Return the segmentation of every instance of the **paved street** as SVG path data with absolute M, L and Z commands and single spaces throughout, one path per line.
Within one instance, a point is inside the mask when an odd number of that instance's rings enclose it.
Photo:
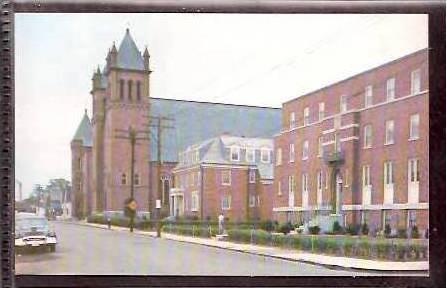
M 321 266 L 266 257 L 216 248 L 164 239 L 158 239 L 143 235 L 132 234 L 122 231 L 112 231 L 98 228 L 59 222 L 53 222 L 58 236 L 59 243 L 55 253 L 28 253 L 16 256 L 16 274 L 60 274 L 133 275 L 223 275 L 252 276 L 265 275 L 311 276 L 315 275 L 322 276 L 380 275 L 380 273 L 371 273 L 341 270 L 333 270 Z

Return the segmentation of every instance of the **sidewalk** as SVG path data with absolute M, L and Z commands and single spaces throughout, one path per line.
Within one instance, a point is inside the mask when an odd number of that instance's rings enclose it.
M 393 261 L 382 261 L 354 258 L 342 257 L 300 252 L 296 250 L 292 250 L 275 247 L 269 247 L 257 245 L 236 243 L 225 241 L 218 241 L 211 238 L 199 238 L 188 236 L 164 233 L 163 231 L 161 238 L 177 241 L 191 243 L 252 254 L 282 259 L 293 261 L 297 261 L 328 266 L 335 266 L 344 268 L 368 270 L 387 271 L 428 271 L 430 262 L 426 261 L 403 262 Z M 68 222 L 69 223 L 107 229 L 107 225 L 88 223 L 84 221 L 76 222 Z M 134 230 L 134 234 L 156 237 L 156 232 L 152 231 L 146 231 Z M 129 228 L 112 226 L 110 230 L 119 231 L 129 231 Z

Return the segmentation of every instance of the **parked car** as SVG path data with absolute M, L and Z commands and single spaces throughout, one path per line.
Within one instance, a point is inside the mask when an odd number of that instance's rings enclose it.
M 56 248 L 57 241 L 57 237 L 55 231 L 50 225 L 48 221 L 44 216 L 40 216 L 30 213 L 17 213 L 15 216 L 15 248 L 16 252 L 17 252 L 23 249 L 38 248 L 44 248 L 51 252 L 55 252 Z

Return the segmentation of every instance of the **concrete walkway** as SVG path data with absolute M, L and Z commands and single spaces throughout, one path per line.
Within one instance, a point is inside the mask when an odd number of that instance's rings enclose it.
M 162 238 L 171 240 L 191 243 L 242 252 L 294 261 L 298 261 L 327 266 L 333 266 L 354 269 L 386 271 L 428 271 L 429 267 L 429 261 L 423 261 L 403 262 L 395 261 L 383 261 L 344 257 L 332 256 L 304 252 L 295 250 L 291 250 L 277 247 L 270 247 L 258 245 L 235 243 L 227 241 L 221 241 L 211 238 L 203 238 L 180 235 L 165 233 L 160 234 Z M 88 223 L 84 221 L 74 222 L 70 223 L 90 226 L 104 229 L 108 229 L 107 225 Z M 152 231 L 133 230 L 135 234 L 156 237 L 156 232 Z M 129 231 L 129 228 L 120 227 L 112 225 L 111 230 L 118 231 Z

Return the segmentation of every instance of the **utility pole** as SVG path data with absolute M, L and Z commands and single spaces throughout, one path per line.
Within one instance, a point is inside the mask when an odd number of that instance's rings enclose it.
M 127 133 L 129 134 L 125 136 L 120 135 L 114 137 L 117 138 L 130 140 L 131 150 L 131 161 L 130 168 L 131 172 L 130 179 L 130 199 L 128 207 L 134 211 L 130 215 L 130 232 L 133 232 L 134 224 L 135 213 L 136 208 L 135 204 L 130 203 L 135 203 L 134 198 L 134 176 L 135 154 L 135 147 L 137 140 L 148 140 L 148 137 L 137 137 L 137 133 L 146 133 L 147 135 L 148 131 L 138 131 L 134 129 L 131 125 L 128 130 L 115 129 L 116 132 Z
M 163 116 L 150 116 L 149 127 L 157 127 L 157 135 L 156 139 L 157 143 L 157 193 L 157 199 L 162 200 L 163 198 L 162 191 L 161 175 L 162 161 L 162 157 L 161 153 L 162 149 L 162 137 L 164 129 L 173 129 L 176 127 L 173 125 L 167 125 L 162 123 L 165 121 L 175 121 L 175 119 Z M 166 198 L 164 203 L 162 203 L 165 207 L 166 203 Z

